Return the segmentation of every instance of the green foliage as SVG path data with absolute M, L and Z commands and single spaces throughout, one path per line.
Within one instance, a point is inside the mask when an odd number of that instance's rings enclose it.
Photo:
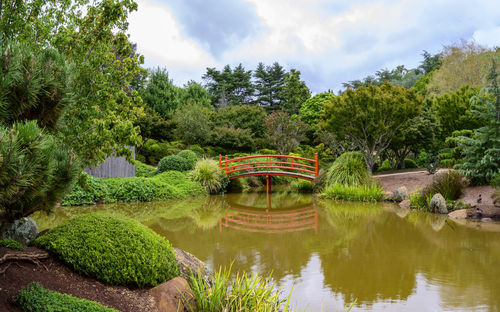
M 24 249 L 21 243 L 11 239 L 0 239 L 0 247 L 7 247 L 11 249 L 18 250 L 22 250 Z
M 313 183 L 309 181 L 300 179 L 296 179 L 290 183 L 290 187 L 291 191 L 299 193 L 312 193 L 313 191 Z
M 203 145 L 209 137 L 212 127 L 212 118 L 215 113 L 212 108 L 208 108 L 196 103 L 190 103 L 175 111 L 174 120 L 177 125 L 176 132 L 176 136 L 187 144 L 198 144 Z
M 158 285 L 178 275 L 178 269 L 173 250 L 168 241 L 137 221 L 123 216 L 92 213 L 75 217 L 52 229 L 47 233 L 35 239 L 35 244 L 48 250 L 81 274 L 91 276 L 111 284 L 145 287 Z
M 391 162 L 389 159 L 385 159 L 382 163 L 378 168 L 378 171 L 382 172 L 383 171 L 388 171 L 393 170 Z
M 162 117 L 154 110 L 147 105 L 145 108 L 145 114 L 137 119 L 134 123 L 134 125 L 140 128 L 140 134 L 143 139 L 152 139 L 162 141 L 170 141 L 174 139 L 175 123 L 171 120 L 166 120 Z
M 291 69 L 288 73 L 285 74 L 285 83 L 282 94 L 284 103 L 283 108 L 290 116 L 296 114 L 298 114 L 302 104 L 310 98 L 311 94 L 309 89 L 304 81 L 300 80 L 301 72 L 295 69 Z
M 30 214 L 38 210 L 50 211 L 64 196 L 71 189 L 79 171 L 78 163 L 71 152 L 59 144 L 53 136 L 49 135 L 38 127 L 36 121 L 29 121 L 25 123 L 16 123 L 10 128 L 0 126 L 0 220 L 12 221 Z
M 157 173 L 157 169 L 155 167 L 148 165 L 136 160 L 135 164 L 136 170 L 136 177 L 149 177 L 153 176 Z
M 71 75 L 72 92 L 76 95 L 73 102 L 65 108 L 59 131 L 60 137 L 87 164 L 96 164 L 104 161 L 105 157 L 112 154 L 131 156 L 131 152 L 125 145 L 134 145 L 140 141 L 139 130 L 133 126 L 133 121 L 143 113 L 139 106 L 141 101 L 135 89 L 143 78 L 144 70 L 139 66 L 144 59 L 135 53 L 135 48 L 129 41 L 126 33 L 128 25 L 127 18 L 129 13 L 137 9 L 137 4 L 133 1 L 92 1 L 86 0 L 73 2 L 60 0 L 52 1 L 33 0 L 12 2 L 7 6 L 3 5 L 0 11 L 0 37 L 24 44 L 28 43 L 38 49 L 52 47 L 58 51 L 72 64 Z M 43 98 L 58 98 L 59 93 L 47 90 Z M 42 116 L 47 111 L 42 110 Z
M 179 97 L 180 93 L 180 88 L 173 85 L 173 81 L 169 77 L 168 72 L 164 69 L 156 68 L 150 72 L 149 79 L 147 86 L 140 94 L 145 104 L 154 109 L 159 115 L 165 119 L 170 119 L 180 105 Z
M 472 129 L 476 129 L 484 124 L 484 120 L 472 112 L 483 106 L 479 103 L 470 100 L 471 98 L 477 95 L 479 90 L 465 86 L 458 90 L 444 94 L 434 99 L 432 105 L 436 112 L 437 122 L 438 120 L 441 133 L 441 138 L 444 139 L 452 135 L 453 132 L 459 130 Z
M 439 193 L 447 200 L 457 200 L 463 192 L 463 190 L 468 184 L 467 180 L 456 170 L 443 170 L 434 175 L 432 183 L 426 186 L 421 190 L 417 191 L 410 195 L 411 206 L 417 208 L 428 210 L 429 206 L 430 200 L 435 194 Z
M 183 199 L 206 195 L 205 191 L 201 185 L 190 180 L 186 173 L 175 171 L 169 171 L 149 177 L 117 178 L 110 179 L 96 178 L 82 172 L 80 180 L 75 186 L 72 192 L 65 197 L 62 204 L 66 206 L 81 205 L 87 205 L 99 203 L 129 202 Z
M 307 126 L 301 120 L 292 120 L 288 114 L 284 111 L 281 110 L 273 112 L 265 118 L 264 123 L 266 137 L 270 145 L 276 149 L 279 154 L 286 155 L 299 145 L 305 138 L 304 134 Z
M 251 104 L 253 100 L 254 87 L 251 81 L 252 71 L 246 71 L 242 64 L 239 65 L 233 69 L 227 64 L 222 71 L 220 71 L 214 68 L 207 68 L 207 72 L 202 77 L 205 82 L 205 86 L 212 97 L 212 105 L 222 108 L 230 105 L 247 104 Z
M 266 66 L 262 63 L 259 63 L 254 73 L 256 94 L 257 100 L 260 106 L 272 109 L 281 107 L 283 100 L 283 90 L 285 83 L 285 71 L 280 64 L 276 62 L 271 66 Z
M 316 95 L 304 102 L 299 111 L 299 117 L 301 120 L 314 128 L 317 128 L 319 124 L 321 114 L 323 114 L 324 110 L 325 103 L 329 102 L 335 95 L 331 92 L 325 92 Z
M 337 183 L 326 186 L 326 187 L 321 195 L 326 198 L 338 200 L 359 201 L 378 201 L 382 200 L 383 196 L 383 190 L 379 186 L 375 184 L 363 185 L 349 185 Z
M 346 152 L 337 158 L 328 170 L 327 173 L 327 185 L 331 185 L 338 184 L 344 185 L 355 186 L 365 184 L 370 182 L 370 175 L 368 171 L 364 162 L 362 154 L 359 152 Z
M 423 149 L 419 150 L 419 151 L 415 161 L 418 167 L 426 167 L 431 161 L 431 159 L 432 155 L 424 150 Z
M 490 185 L 494 187 L 500 187 L 500 171 L 496 173 L 495 173 L 491 179 L 490 181 Z
M 205 155 L 205 152 L 203 148 L 196 144 L 192 145 L 190 145 L 189 148 L 191 151 L 195 152 L 195 153 L 197 157 L 201 157 Z
M 393 139 L 397 132 L 406 122 L 419 114 L 421 107 L 420 101 L 414 91 L 392 85 L 387 83 L 379 87 L 374 86 L 360 87 L 355 90 L 348 90 L 340 96 L 332 98 L 330 102 L 325 104 L 325 112 L 323 116 L 323 128 L 329 131 L 334 135 L 334 139 L 340 142 L 352 142 L 357 149 L 362 151 L 367 167 L 371 171 L 377 159 L 378 155 L 382 154 Z
M 187 83 L 181 91 L 180 98 L 180 104 L 186 104 L 195 103 L 202 106 L 207 107 L 211 106 L 211 97 L 207 90 L 200 84 L 192 80 Z
M 497 62 L 500 58 L 492 59 L 491 71 L 488 76 L 489 86 L 482 89 L 479 96 L 473 99 L 480 106 L 485 108 L 481 111 L 474 111 L 474 114 L 486 121 L 484 126 L 475 130 L 472 138 L 463 137 L 459 139 L 459 145 L 464 151 L 463 162 L 455 166 L 474 184 L 488 184 L 494 175 L 500 171 L 500 89 L 498 82 Z
M 187 159 L 177 155 L 173 155 L 162 158 L 158 164 L 158 172 L 175 171 L 188 171 L 192 169 L 193 168 L 193 164 Z
M 195 152 L 190 150 L 182 150 L 176 155 L 183 158 L 189 161 L 192 165 L 193 168 L 198 158 Z
M 279 312 L 295 311 L 295 308 L 291 307 L 289 302 L 291 293 L 284 299 L 279 299 L 280 291 L 276 286 L 276 283 L 271 280 L 271 276 L 264 278 L 257 275 L 250 276 L 245 273 L 237 273 L 233 279 L 231 273 L 231 268 L 222 270 L 222 268 L 216 272 L 211 284 L 208 284 L 199 273 L 197 276 L 192 275 L 190 279 L 190 284 L 194 294 L 196 305 L 196 311 L 216 312 L 221 311 L 260 311 Z
M 153 139 L 149 139 L 143 145 L 138 152 L 140 155 L 144 157 L 146 162 L 150 164 L 156 164 L 163 158 L 170 155 L 175 155 L 185 146 L 181 145 L 175 143 L 177 142 L 159 142 Z
M 212 133 L 211 144 L 225 149 L 228 151 L 240 151 L 249 152 L 255 149 L 255 143 L 252 135 L 249 129 L 244 129 L 236 128 L 232 127 L 215 127 Z
M 413 159 L 405 158 L 404 163 L 405 161 L 405 168 L 411 169 L 416 168 L 418 168 L 418 165 L 417 164 Z
M 327 171 L 323 169 L 320 169 L 318 175 L 313 182 L 313 193 L 319 193 L 323 191 L 326 185 L 327 175 Z
M 230 105 L 232 106 L 227 106 L 218 110 L 216 120 L 216 125 L 220 126 L 231 127 L 249 130 L 250 134 L 260 138 L 264 136 L 264 131 L 262 126 L 264 122 L 264 118 L 266 117 L 266 113 L 264 109 L 256 105 Z
M 224 171 L 219 167 L 219 163 L 217 161 L 210 159 L 202 159 L 197 162 L 194 168 L 190 174 L 190 178 L 194 181 L 198 182 L 204 187 L 206 191 L 212 194 L 217 194 L 225 191 L 226 187 L 229 182 L 226 177 Z
M 32 282 L 23 290 L 19 290 L 18 303 L 23 311 L 36 312 L 69 312 L 73 311 L 86 312 L 117 312 L 117 310 L 106 307 L 96 302 L 48 290 L 44 288 L 37 282 Z
M 54 129 L 58 122 L 60 116 L 64 109 L 73 103 L 71 86 L 70 67 L 66 62 L 64 57 L 54 49 L 37 49 L 30 46 L 12 42 L 6 42 L 2 41 L 0 45 L 0 68 L 2 68 L 2 75 L 0 79 L 0 121 L 7 125 L 26 120 L 38 120 L 39 127 Z

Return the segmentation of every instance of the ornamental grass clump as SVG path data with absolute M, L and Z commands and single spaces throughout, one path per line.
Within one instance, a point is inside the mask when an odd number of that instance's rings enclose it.
M 227 179 L 223 170 L 219 168 L 219 164 L 217 161 L 210 159 L 202 159 L 197 162 L 194 168 L 190 174 L 191 179 L 196 182 L 197 182 L 203 186 L 207 192 L 211 194 L 215 194 L 220 193 L 224 191 L 228 183 Z
M 435 174 L 431 183 L 422 189 L 410 194 L 410 202 L 412 207 L 417 209 L 428 210 L 429 206 L 430 200 L 435 194 L 441 194 L 446 200 L 451 201 L 457 200 L 461 196 L 463 191 L 468 185 L 468 181 L 458 171 L 449 169 L 451 170 L 443 170 Z
M 172 247 L 166 239 L 135 220 L 123 216 L 100 213 L 93 213 L 75 217 L 56 227 L 35 240 L 35 244 L 47 250 L 59 258 L 79 273 L 96 278 L 110 284 L 145 287 L 155 286 L 178 276 L 178 268 Z
M 327 185 L 339 184 L 346 185 L 360 185 L 365 184 L 370 182 L 371 178 L 362 155 L 360 152 L 346 152 L 337 158 L 327 172 Z
M 18 303 L 23 311 L 38 312 L 44 312 L 48 311 L 59 312 L 67 311 L 90 312 L 117 312 L 117 310 L 104 306 L 94 301 L 87 300 L 45 289 L 38 282 L 32 282 L 23 290 L 19 290 Z
M 276 283 L 272 281 L 270 276 L 264 278 L 255 274 L 250 276 L 247 274 L 238 272 L 233 279 L 231 275 L 231 267 L 227 269 L 217 271 L 210 286 L 199 273 L 197 276 L 191 275 L 190 284 L 193 291 L 196 302 L 196 308 L 194 311 L 216 312 L 223 311 L 256 311 L 281 312 L 296 311 L 296 309 L 290 305 L 290 300 L 291 292 L 286 298 L 280 298 L 280 289 L 276 288 Z
M 339 184 L 328 185 L 323 192 L 322 196 L 326 198 L 338 200 L 359 201 L 367 202 L 372 201 L 379 201 L 383 199 L 383 190 L 379 186 L 375 184 L 363 185 L 352 185 L 354 186 Z

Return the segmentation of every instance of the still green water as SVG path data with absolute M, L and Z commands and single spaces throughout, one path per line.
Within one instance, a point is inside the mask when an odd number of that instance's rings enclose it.
M 133 217 L 167 238 L 174 246 L 190 252 L 205 262 L 212 269 L 233 264 L 233 271 L 244 270 L 272 276 L 286 292 L 293 287 L 292 301 L 306 311 L 342 311 L 345 305 L 357 301 L 352 311 L 500 311 L 500 223 L 455 222 L 442 216 L 403 210 L 392 204 L 367 204 L 314 200 L 311 196 L 286 193 L 272 193 L 271 208 L 266 211 L 266 193 L 242 193 L 173 202 L 122 204 L 58 208 L 52 215 L 36 214 L 35 219 L 41 230 L 55 226 L 73 216 L 94 211 L 109 211 Z

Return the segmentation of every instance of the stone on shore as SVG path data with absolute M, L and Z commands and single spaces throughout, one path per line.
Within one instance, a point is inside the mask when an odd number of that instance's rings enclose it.
M 196 275 L 199 271 L 203 278 L 206 282 L 211 283 L 211 275 L 206 266 L 206 264 L 190 253 L 185 251 L 178 248 L 174 248 L 175 258 L 178 264 L 179 271 L 179 275 L 185 279 L 189 280 L 191 272 Z
M 402 201 L 399 204 L 399 206 L 406 209 L 410 209 L 411 204 L 410 200 L 407 199 Z
M 448 216 L 449 218 L 454 219 L 466 219 L 468 214 L 468 209 L 459 209 L 461 210 L 456 210 L 449 213 Z
M 409 199 L 409 194 L 407 188 L 404 186 L 402 186 L 400 187 L 394 191 L 390 199 L 393 201 L 398 202 L 398 203 L 403 201 Z
M 36 238 L 38 234 L 38 228 L 35 222 L 32 218 L 28 217 L 17 220 L 11 223 L 0 223 L 0 238 L 7 238 L 12 239 L 26 245 Z
M 441 194 L 437 193 L 432 198 L 429 205 L 430 211 L 434 213 L 438 213 L 447 214 L 448 212 L 446 204 L 446 200 L 444 198 Z
M 169 312 L 173 311 L 184 312 L 188 312 L 194 310 L 195 306 L 195 301 L 193 292 L 188 283 L 183 277 L 176 277 L 167 282 L 161 284 L 150 290 L 150 295 L 154 298 L 157 311 L 162 312 Z

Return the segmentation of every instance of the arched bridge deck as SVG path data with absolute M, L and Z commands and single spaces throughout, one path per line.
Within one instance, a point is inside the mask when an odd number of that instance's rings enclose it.
M 314 159 L 310 159 L 296 156 L 282 155 L 255 155 L 229 159 L 226 154 L 224 161 L 219 154 L 219 167 L 223 169 L 230 180 L 244 177 L 255 176 L 287 176 L 312 181 L 318 176 L 319 168 L 318 154 L 316 153 Z

